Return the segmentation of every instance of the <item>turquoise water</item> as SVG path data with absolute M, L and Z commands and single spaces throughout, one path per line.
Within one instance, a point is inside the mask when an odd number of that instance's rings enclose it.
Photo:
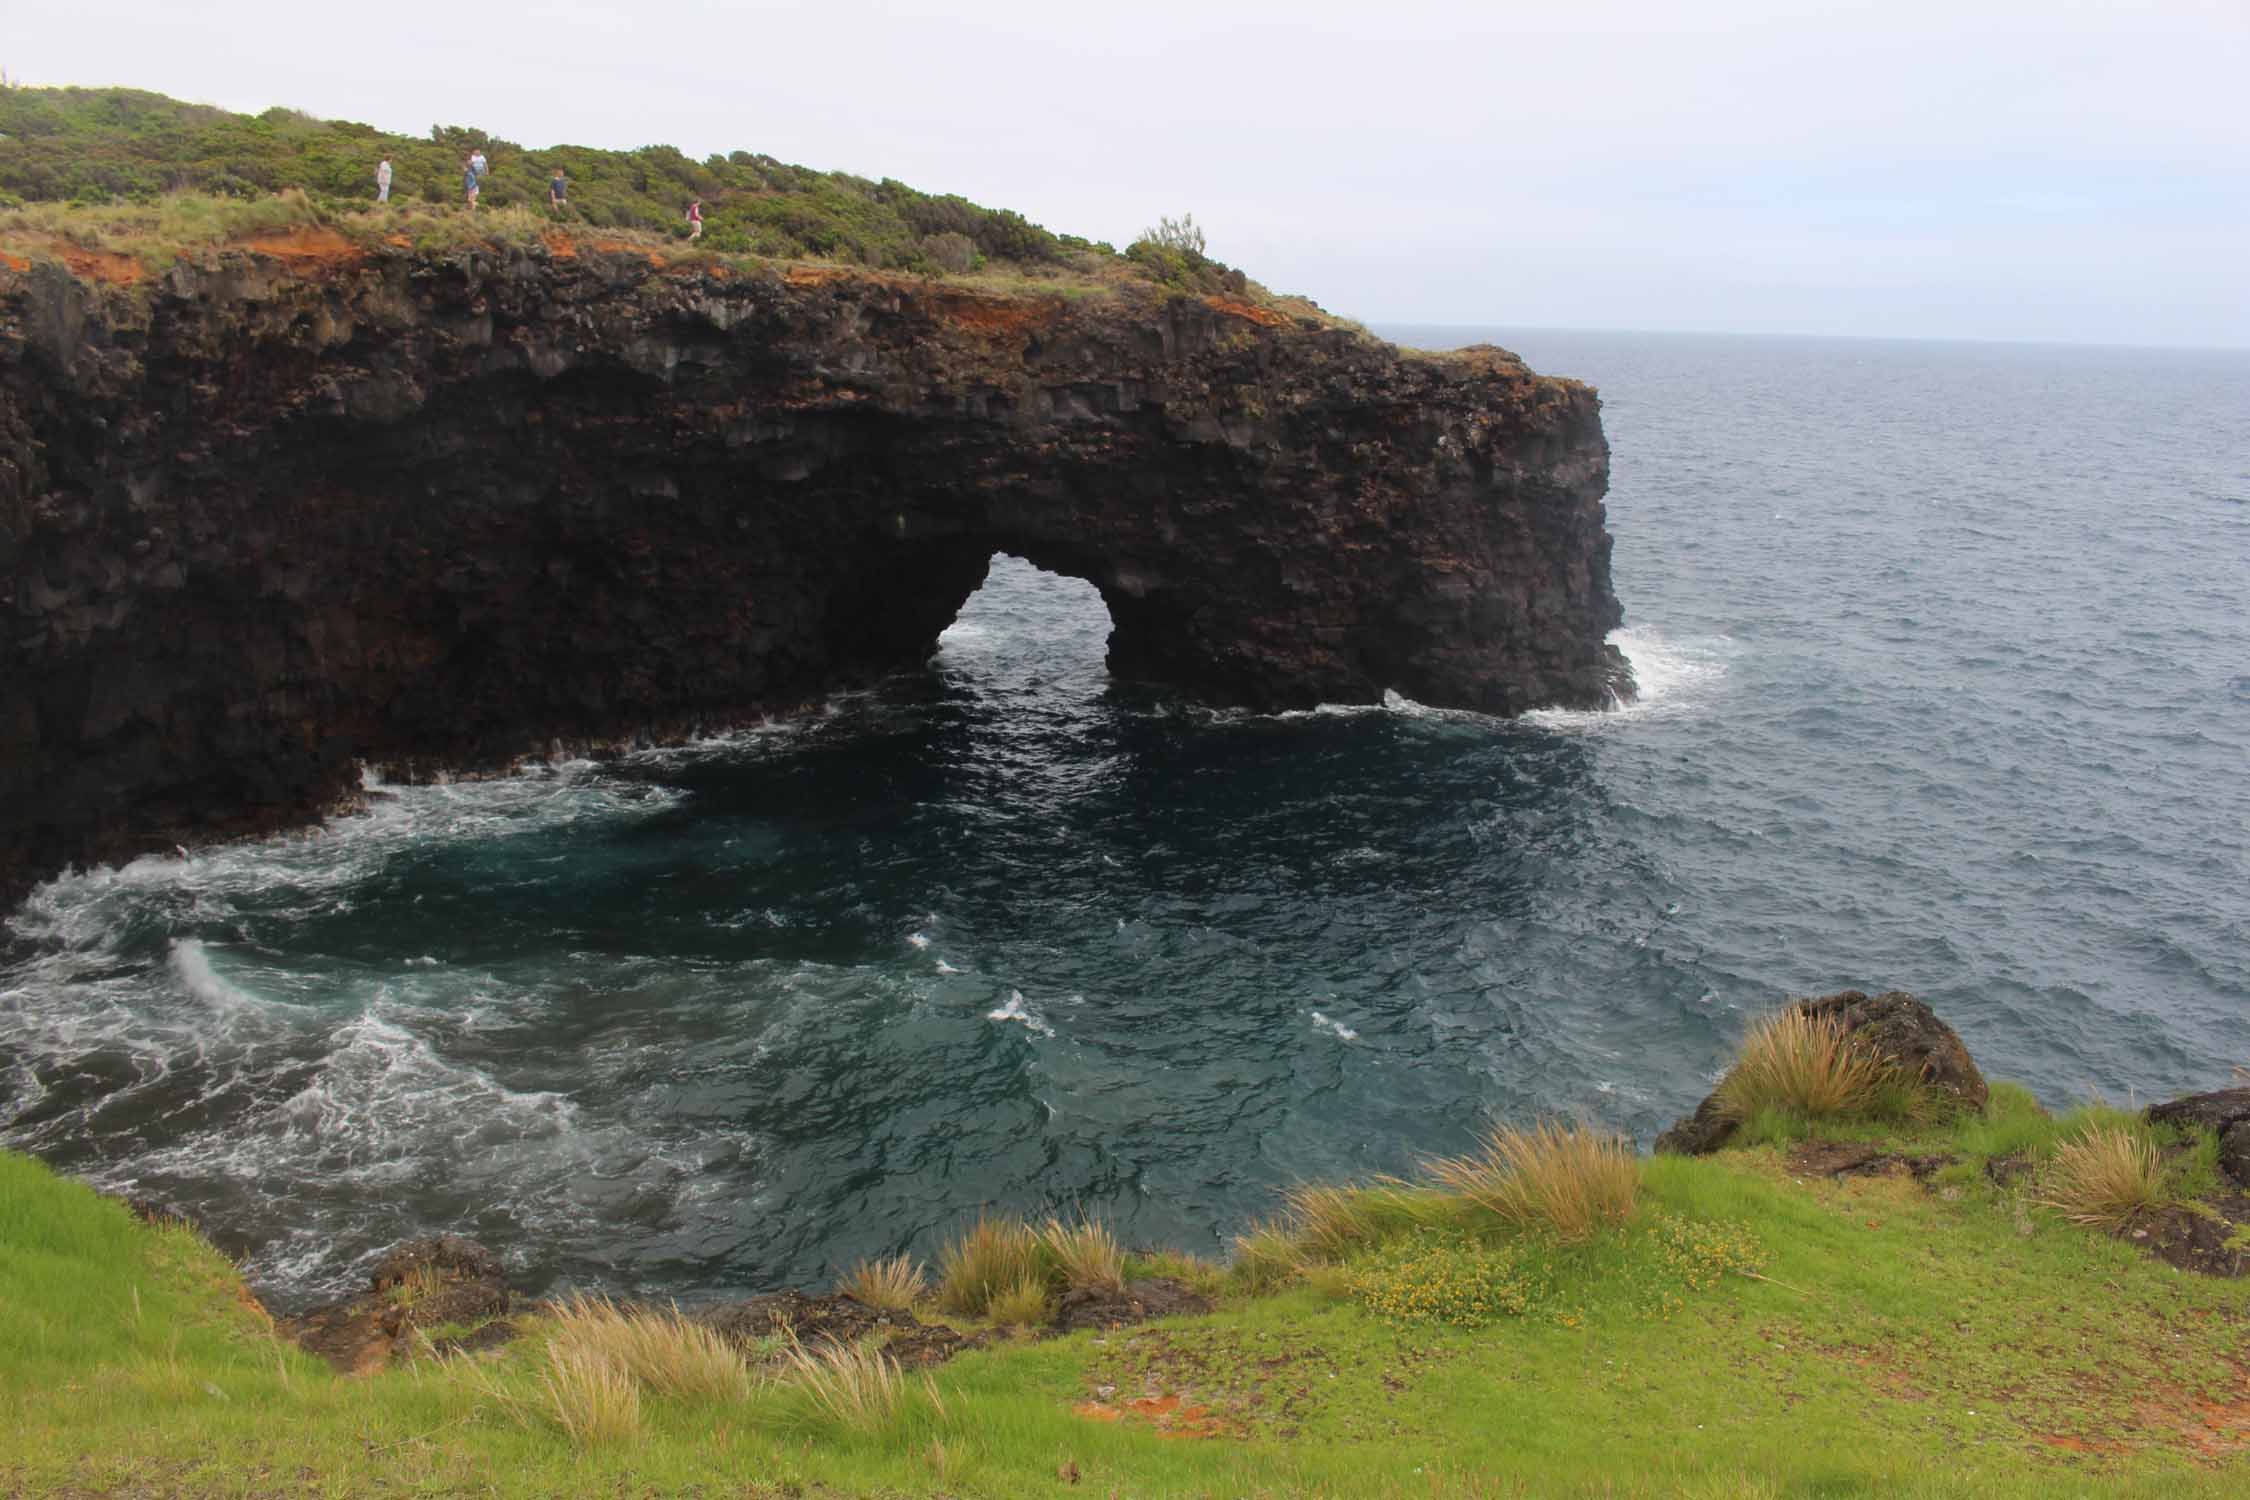
M 1496 721 L 1404 703 L 1265 717 L 1112 689 L 1101 668 L 1107 619 L 1092 589 L 1003 558 L 924 671 L 764 732 L 485 783 L 402 789 L 318 834 L 63 878 L 15 912 L 0 984 L 0 1142 L 196 1212 L 284 1303 L 337 1289 L 381 1246 L 441 1227 L 486 1240 L 533 1286 L 575 1281 L 688 1297 L 822 1280 L 863 1253 L 931 1249 L 980 1207 L 1105 1213 L 1128 1240 L 1212 1250 L 1296 1179 L 1403 1170 L 1495 1121 L 1577 1114 L 1648 1138 L 1699 1097 L 1747 1022 L 1789 993 L 1897 985 L 1929 997 L 1987 1066 L 2059 1102 L 2213 1087 L 2250 1054 L 2250 567 L 2250 355 L 1493 331 L 1536 365 L 1601 384 L 1613 450 L 1617 586 L 1644 698 L 1628 711 Z M 1414 344 L 1464 342 L 1479 330 L 1395 330 Z

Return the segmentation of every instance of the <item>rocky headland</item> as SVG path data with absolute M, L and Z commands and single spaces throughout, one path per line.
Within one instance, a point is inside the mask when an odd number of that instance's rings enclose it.
M 1011 293 L 919 276 L 717 261 L 552 234 L 524 243 L 438 248 L 314 227 L 184 254 L 165 269 L 85 252 L 0 258 L 0 894 L 65 866 L 309 820 L 351 798 L 365 764 L 405 777 L 625 737 L 681 735 L 790 710 L 842 687 L 920 664 L 999 551 L 1093 582 L 1109 605 L 1111 673 L 1211 700 L 1268 708 L 1407 697 L 1503 715 L 1545 705 L 1599 706 L 1628 691 L 1602 504 L 1608 463 L 1595 392 L 1488 347 L 1433 357 L 1264 302 L 1148 286 Z

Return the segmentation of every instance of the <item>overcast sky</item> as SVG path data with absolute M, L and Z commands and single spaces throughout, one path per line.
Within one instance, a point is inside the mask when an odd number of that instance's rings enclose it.
M 419 134 L 436 122 L 472 125 L 526 144 L 675 145 L 695 156 L 743 148 L 1013 207 L 1052 228 L 1125 243 L 1160 215 L 1193 212 L 1220 258 L 1365 321 L 2250 346 L 2250 0 L 1848 0 L 1822 5 L 1745 0 L 1380 0 L 872 3 L 560 0 L 427 7 L 427 13 L 249 0 L 110 0 L 96 8 L 9 0 L 0 67 L 22 83 L 125 84 L 250 111 L 277 104 Z

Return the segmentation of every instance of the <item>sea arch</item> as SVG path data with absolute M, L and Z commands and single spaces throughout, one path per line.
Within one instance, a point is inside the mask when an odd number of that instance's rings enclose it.
M 999 551 L 1094 584 L 1111 614 L 1110 670 L 1190 695 L 1265 708 L 1372 700 L 1390 688 L 1427 702 L 1504 714 L 1548 704 L 1596 706 L 1630 685 L 1605 633 L 1618 622 L 1603 509 L 1608 459 L 1594 392 L 1491 349 L 1412 355 L 1320 316 L 1134 288 L 1098 298 L 988 295 L 939 282 L 822 272 L 749 275 L 573 249 L 421 252 L 398 247 L 305 264 L 231 251 L 124 290 L 89 286 L 46 264 L 0 276 L 0 583 L 16 626 L 1 642 L 0 885 L 77 861 L 311 817 L 351 795 L 366 762 L 404 774 L 498 763 L 555 745 L 686 733 L 812 703 L 837 687 L 922 663 Z

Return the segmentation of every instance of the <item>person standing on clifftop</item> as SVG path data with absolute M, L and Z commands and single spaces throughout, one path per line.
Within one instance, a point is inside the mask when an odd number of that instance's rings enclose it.
M 558 166 L 555 170 L 550 183 L 550 209 L 558 212 L 567 207 L 567 183 L 564 169 Z
M 488 164 L 484 153 L 480 147 L 471 154 L 468 165 L 470 170 L 481 180 L 488 172 Z
M 380 161 L 375 174 L 375 179 L 378 190 L 378 203 L 387 203 L 393 176 L 393 170 L 387 157 Z
M 480 184 L 480 178 L 473 165 L 465 167 L 464 180 L 464 189 L 467 209 L 473 212 L 477 208 Z
M 703 218 L 700 208 L 700 198 L 691 201 L 686 217 L 689 228 L 688 238 L 692 241 L 699 238 L 703 227 Z

